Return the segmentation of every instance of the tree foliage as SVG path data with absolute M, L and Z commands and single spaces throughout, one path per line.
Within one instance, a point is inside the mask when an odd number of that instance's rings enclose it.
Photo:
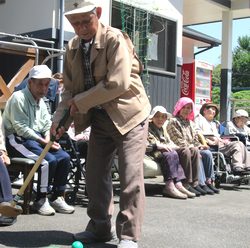
M 241 88 L 245 87 L 250 88 L 250 36 L 246 36 L 238 37 L 238 46 L 234 49 L 233 53 L 232 72 L 232 88 Z M 242 108 L 246 110 L 250 113 L 250 108 L 249 104 L 250 100 L 250 90 L 240 90 L 242 91 L 235 92 L 231 94 L 231 98 L 235 100 L 231 103 L 234 105 L 234 109 L 238 109 Z M 216 65 L 213 71 L 212 78 L 212 101 L 217 104 L 220 105 L 221 77 L 221 65 Z
M 249 104 L 250 100 L 250 90 L 243 90 L 245 91 L 240 91 L 233 93 L 233 99 L 236 99 L 235 102 L 235 109 L 239 109 L 242 108 L 246 110 L 250 113 L 250 108 Z M 237 101 L 237 99 L 239 100 L 245 100 L 243 101 Z
M 245 35 L 247 36 L 242 36 L 238 38 L 238 44 L 235 48 L 233 52 L 232 73 L 232 87 L 250 87 L 250 36 Z M 212 79 L 213 85 L 220 85 L 221 79 L 221 65 L 216 65 L 213 71 Z
M 249 106 L 250 98 L 250 90 L 242 90 L 244 91 L 240 91 L 233 93 L 232 93 L 231 97 L 234 101 L 231 103 L 234 104 L 234 109 L 238 109 L 242 108 L 248 111 L 250 115 L 250 104 Z M 220 87 L 216 86 L 218 87 L 213 87 L 212 92 L 212 102 L 216 104 L 220 105 Z
M 238 38 L 238 46 L 234 49 L 233 53 L 232 82 L 232 86 L 235 87 L 250 87 L 250 36 L 243 36 Z
M 213 87 L 212 90 L 212 102 L 219 105 L 220 103 L 220 87 Z
M 213 70 L 212 75 L 212 85 L 220 85 L 221 79 L 221 65 L 219 64 L 220 65 L 216 65 Z

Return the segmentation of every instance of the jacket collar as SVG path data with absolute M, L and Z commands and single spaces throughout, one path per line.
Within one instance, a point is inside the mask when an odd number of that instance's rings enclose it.
M 94 38 L 94 41 L 91 47 L 90 58 L 90 63 L 92 63 L 94 61 L 98 54 L 98 50 L 101 49 L 103 49 L 105 46 L 106 37 L 107 27 L 99 21 L 98 26 L 97 32 Z M 73 50 L 78 50 L 80 47 L 81 40 L 79 36 L 75 36 L 73 39 L 72 44 L 72 46 L 71 46 Z
M 96 49 L 100 49 L 104 48 L 105 44 L 104 45 L 105 40 L 105 36 L 107 31 L 107 27 L 100 22 L 99 21 L 97 32 L 95 37 L 94 46 Z
M 90 63 L 92 63 L 94 61 L 98 54 L 98 50 L 103 49 L 105 45 L 105 40 L 107 28 L 100 22 L 99 21 L 97 32 L 94 41 L 94 43 L 91 48 Z

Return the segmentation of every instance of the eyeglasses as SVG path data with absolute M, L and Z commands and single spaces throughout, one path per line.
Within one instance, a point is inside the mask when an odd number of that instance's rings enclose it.
M 71 25 L 75 28 L 79 28 L 85 26 L 83 27 L 88 27 L 93 23 L 93 19 L 92 17 L 87 20 L 78 21 L 74 22 L 71 22 Z

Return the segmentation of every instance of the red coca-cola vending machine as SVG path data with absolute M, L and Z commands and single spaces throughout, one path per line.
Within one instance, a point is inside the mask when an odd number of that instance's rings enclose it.
M 200 61 L 196 60 L 190 63 L 184 63 L 182 67 L 181 86 L 181 97 L 188 97 L 190 98 L 194 101 L 195 105 L 196 111 L 198 114 L 200 107 L 201 109 L 201 105 L 207 102 L 211 101 L 212 93 L 211 95 L 212 85 L 212 76 L 213 66 L 210 64 Z

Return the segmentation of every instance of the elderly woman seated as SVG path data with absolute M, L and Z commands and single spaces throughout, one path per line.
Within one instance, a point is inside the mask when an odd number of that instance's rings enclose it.
M 250 129 L 247 125 L 247 122 L 249 118 L 248 112 L 242 109 L 238 109 L 234 114 L 232 120 L 232 121 L 227 122 L 227 125 L 226 125 L 224 134 L 227 135 L 236 135 L 242 143 L 248 147 L 250 147 Z
M 228 139 L 222 139 L 218 132 L 217 124 L 214 120 L 217 115 L 218 115 L 219 111 L 218 107 L 212 103 L 206 103 L 201 106 L 200 113 L 195 119 L 197 127 L 201 130 L 204 135 L 211 135 L 206 139 L 208 144 L 212 146 L 217 145 L 220 152 L 226 156 L 232 158 L 231 165 L 233 171 L 237 172 L 250 171 L 250 153 L 241 141 L 231 141 Z
M 183 168 L 187 170 L 191 169 L 195 166 L 196 173 L 197 175 L 198 163 L 198 151 L 194 150 L 192 151 L 187 148 L 180 148 L 173 143 L 170 139 L 169 136 L 163 126 L 167 119 L 168 114 L 165 108 L 161 106 L 155 106 L 151 112 L 150 116 L 148 140 L 149 145 L 147 146 L 152 149 L 147 149 L 147 155 L 155 161 L 160 164 L 161 170 L 164 178 L 165 186 L 163 190 L 163 195 L 166 196 L 179 199 L 183 199 L 195 197 L 195 194 L 189 191 L 183 187 L 182 182 L 186 179 Z
M 199 180 L 194 180 L 191 185 L 188 185 L 188 190 L 192 192 L 199 192 L 204 195 L 209 194 L 219 193 L 219 190 L 213 186 L 214 175 L 213 164 L 213 160 L 212 153 L 208 150 L 208 146 L 202 144 L 199 140 L 198 134 L 195 128 L 195 124 L 192 120 L 194 119 L 194 105 L 193 100 L 187 97 L 183 97 L 178 100 L 175 106 L 173 114 L 175 117 L 170 120 L 167 126 L 167 130 L 171 139 L 177 146 L 182 147 L 188 147 L 189 149 L 193 149 L 198 150 L 201 156 L 199 170 Z

